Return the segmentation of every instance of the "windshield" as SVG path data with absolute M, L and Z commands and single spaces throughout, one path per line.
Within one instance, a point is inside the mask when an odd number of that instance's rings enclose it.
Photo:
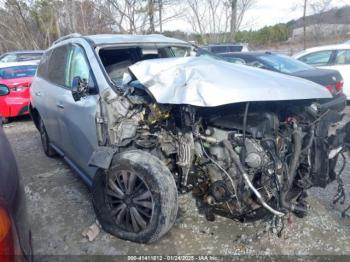
M 312 69 L 313 69 L 313 67 L 306 64 L 297 60 L 284 55 L 274 54 L 266 54 L 259 56 L 260 59 L 273 68 L 280 72 L 289 74 L 307 70 Z
M 23 65 L 19 66 L 15 66 L 3 68 L 0 68 L 0 78 L 5 79 L 12 79 L 26 77 L 30 77 L 34 76 L 37 68 L 37 65 Z

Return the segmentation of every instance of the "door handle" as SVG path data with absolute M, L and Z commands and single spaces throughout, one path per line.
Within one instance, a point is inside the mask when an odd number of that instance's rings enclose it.
M 58 108 L 63 109 L 64 109 L 64 105 L 62 103 L 58 103 L 56 104 Z
M 41 96 L 42 95 L 40 91 L 36 92 L 35 93 L 36 96 Z

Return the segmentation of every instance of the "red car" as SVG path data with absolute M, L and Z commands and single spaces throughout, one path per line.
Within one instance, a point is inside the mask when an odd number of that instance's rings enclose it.
M 22 115 L 25 115 L 29 113 L 28 109 L 30 98 L 29 88 L 36 71 L 38 62 L 32 62 L 26 62 L 6 63 L 0 64 L 0 88 L 4 89 L 8 88 L 10 92 L 5 96 L 0 96 L 0 116 L 2 119 L 3 123 L 8 122 L 10 118 Z

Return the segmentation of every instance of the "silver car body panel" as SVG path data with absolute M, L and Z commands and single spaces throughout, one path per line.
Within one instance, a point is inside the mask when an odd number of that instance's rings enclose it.
M 139 62 L 129 67 L 130 70 L 135 76 L 150 92 L 154 97 L 158 103 L 171 104 L 186 104 L 205 107 L 211 107 L 234 103 L 253 101 L 270 101 L 314 99 L 331 98 L 330 92 L 323 87 L 310 81 L 265 70 L 242 65 L 238 65 L 218 60 L 208 57 L 186 57 L 184 58 L 173 58 L 148 60 Z
M 107 45 L 109 44 L 114 45 L 119 44 L 138 43 L 142 44 L 149 43 L 160 43 L 181 44 L 185 44 L 190 45 L 186 42 L 178 39 L 172 38 L 157 34 L 143 35 L 132 35 L 124 34 L 126 35 L 114 34 L 103 34 L 101 35 L 92 35 L 85 37 L 87 38 L 92 41 L 93 41 L 95 45 Z

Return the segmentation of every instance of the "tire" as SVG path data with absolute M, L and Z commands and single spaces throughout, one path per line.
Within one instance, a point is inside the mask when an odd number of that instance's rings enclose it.
M 5 117 L 1 117 L 2 124 L 6 124 L 10 123 L 10 118 Z
M 52 148 L 50 144 L 50 140 L 48 134 L 47 134 L 45 126 L 42 120 L 43 119 L 40 119 L 39 128 L 42 145 L 44 153 L 49 157 L 53 157 L 57 155 L 57 154 L 53 148 Z
M 167 233 L 174 223 L 177 215 L 178 205 L 178 199 L 177 188 L 173 176 L 167 167 L 156 157 L 146 152 L 139 150 L 130 150 L 116 155 L 112 161 L 111 167 L 107 172 L 99 170 L 94 178 L 92 191 L 93 197 L 93 203 L 97 218 L 105 231 L 119 238 L 140 243 L 150 243 L 158 240 Z M 127 188 L 123 187 L 126 183 Z M 116 190 L 115 186 L 120 189 Z

